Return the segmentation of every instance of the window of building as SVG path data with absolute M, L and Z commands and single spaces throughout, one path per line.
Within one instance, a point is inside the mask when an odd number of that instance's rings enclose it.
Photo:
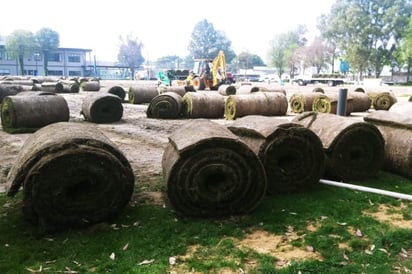
M 69 76 L 81 76 L 81 71 L 69 71 Z
M 80 54 L 79 54 L 71 53 L 73 54 L 69 54 L 68 58 L 68 62 L 79 63 L 80 63 Z
M 63 75 L 63 71 L 61 70 L 48 70 L 48 75 L 53 76 L 61 76 Z
M 60 53 L 49 53 L 48 57 L 48 61 L 55 62 L 61 62 L 61 57 Z

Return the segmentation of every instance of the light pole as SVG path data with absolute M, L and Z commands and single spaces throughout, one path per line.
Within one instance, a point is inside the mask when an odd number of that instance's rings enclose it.
M 38 72 L 38 57 L 41 55 L 38 53 L 34 53 L 35 64 L 36 68 L 35 72 L 35 76 L 37 76 Z

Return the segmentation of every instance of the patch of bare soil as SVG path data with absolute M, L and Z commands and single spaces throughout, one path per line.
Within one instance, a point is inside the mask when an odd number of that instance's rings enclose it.
M 412 229 L 412 220 L 405 220 L 404 216 L 403 216 L 402 212 L 407 206 L 406 204 L 402 203 L 399 207 L 391 206 L 393 205 L 383 204 L 379 205 L 378 211 L 376 212 L 364 212 L 365 215 L 371 216 L 380 222 L 383 222 L 388 224 L 389 225 L 397 228 Z

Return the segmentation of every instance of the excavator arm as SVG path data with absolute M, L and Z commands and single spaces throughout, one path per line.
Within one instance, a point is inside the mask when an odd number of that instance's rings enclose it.
M 217 57 L 213 60 L 212 65 L 212 74 L 213 86 L 217 86 L 218 84 L 226 79 L 226 64 L 224 52 L 223 50 L 220 50 Z

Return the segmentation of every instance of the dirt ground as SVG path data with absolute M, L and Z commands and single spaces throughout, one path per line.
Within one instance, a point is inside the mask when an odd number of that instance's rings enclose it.
M 162 174 L 161 162 L 164 150 L 168 142 L 168 136 L 190 120 L 186 119 L 168 120 L 146 118 L 146 111 L 148 104 L 140 105 L 134 105 L 127 102 L 127 96 L 123 104 L 124 110 L 121 121 L 110 124 L 95 124 L 85 121 L 84 117 L 80 114 L 82 101 L 90 92 L 81 91 L 74 94 L 63 94 L 69 106 L 70 112 L 70 122 L 88 123 L 99 128 L 109 139 L 113 141 L 124 154 L 129 161 L 135 175 L 137 184 L 142 183 L 148 184 L 152 183 L 158 183 L 159 178 Z M 256 232 L 237 244 L 241 246 L 247 246 L 255 249 L 259 252 L 273 255 L 279 259 L 278 268 L 286 266 L 292 259 L 311 259 L 322 260 L 316 252 L 294 248 L 283 237 L 260 231 Z M 0 192 L 4 192 L 7 174 L 14 163 L 21 147 L 30 134 L 10 134 L 0 129 Z M 406 100 L 412 95 L 412 88 L 384 86 L 385 87 L 363 87 L 367 91 L 393 91 L 400 102 Z M 130 86 L 144 83 L 135 81 L 101 81 L 102 91 L 115 85 L 122 86 L 127 91 Z M 311 92 L 316 86 L 310 85 L 303 87 L 295 85 L 285 85 L 288 99 L 296 92 Z M 147 195 L 149 203 L 164 204 L 161 192 L 148 192 Z M 375 217 L 379 220 L 393 222 L 394 216 L 385 213 Z M 354 113 L 350 116 L 360 120 L 366 113 Z M 322 86 L 326 91 L 333 90 L 338 91 L 339 87 L 332 87 Z M 223 124 L 230 124 L 231 122 L 224 119 L 213 120 Z M 286 117 L 293 118 L 295 114 L 288 112 Z M 356 86 L 347 86 L 349 91 L 354 90 Z M 292 233 L 288 239 L 297 236 Z M 253 268 L 253 262 L 250 262 L 249 268 Z M 276 246 L 276 250 L 268 247 Z
M 137 182 L 150 182 L 158 179 L 162 172 L 161 161 L 164 149 L 168 142 L 168 136 L 174 131 L 190 120 L 186 119 L 168 120 L 147 118 L 146 114 L 147 104 L 139 105 L 135 105 L 128 103 L 127 95 L 123 104 L 124 110 L 122 119 L 118 122 L 109 124 L 95 124 L 85 121 L 83 115 L 80 114 L 82 101 L 90 92 L 80 91 L 79 93 L 71 94 L 60 94 L 66 98 L 70 111 L 70 121 L 82 123 L 88 123 L 99 128 L 108 138 L 112 140 L 125 155 L 128 159 L 133 169 Z M 8 171 L 14 163 L 17 155 L 21 147 L 30 134 L 10 134 L 0 129 L 0 192 L 5 192 L 4 187 Z M 408 87 L 401 87 L 384 86 L 380 87 L 364 87 L 364 89 L 392 91 L 397 95 L 399 100 L 408 100 L 408 95 L 412 95 L 412 88 Z M 100 92 L 115 85 L 122 86 L 127 93 L 129 87 L 133 85 L 148 84 L 143 81 L 102 81 Z M 304 86 L 290 85 L 285 86 L 288 98 L 295 92 L 310 92 L 316 87 L 313 85 Z M 326 91 L 333 90 L 337 91 L 340 87 L 332 87 L 322 86 Z M 226 124 L 231 122 L 224 119 L 220 119 L 215 122 Z M 357 87 L 351 86 L 347 86 L 349 91 L 353 90 Z M 288 117 L 293 118 L 294 114 L 289 112 Z

